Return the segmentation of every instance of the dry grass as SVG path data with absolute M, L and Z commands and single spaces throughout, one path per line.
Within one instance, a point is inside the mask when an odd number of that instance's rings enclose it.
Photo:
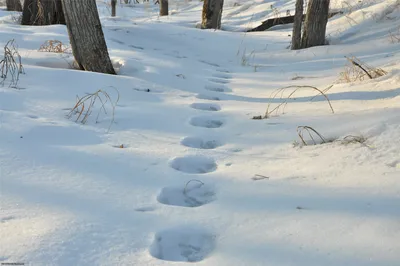
M 86 124 L 90 116 L 96 107 L 96 103 L 100 103 L 100 106 L 98 106 L 97 114 L 95 123 L 98 123 L 100 115 L 103 111 L 106 116 L 109 112 L 108 113 L 107 109 L 111 109 L 111 114 L 112 118 L 108 129 L 109 131 L 114 121 L 115 113 L 115 108 L 119 100 L 119 92 L 116 88 L 112 87 L 117 93 L 117 99 L 113 102 L 112 98 L 107 91 L 101 89 L 93 93 L 88 94 L 79 98 L 77 95 L 77 101 L 67 116 L 69 119 L 75 116 L 75 122 L 79 122 L 83 124 Z
M 294 141 L 294 147 L 300 147 L 313 145 L 317 145 L 329 143 L 338 143 L 342 145 L 356 144 L 360 144 L 366 147 L 371 149 L 371 147 L 366 144 L 367 138 L 361 135 L 348 135 L 342 138 L 326 138 L 314 128 L 309 126 L 297 126 L 297 133 L 301 142 Z
M 383 76 L 387 74 L 387 72 L 380 68 L 375 68 L 368 65 L 364 62 L 355 57 L 350 58 L 346 57 L 349 63 L 345 66 L 345 70 L 344 71 L 340 73 L 339 83 L 348 83 L 358 81 L 362 81 L 367 78 L 370 79 L 374 79 Z
M 328 142 L 332 142 L 332 140 L 328 140 L 324 137 L 316 130 L 313 128 L 309 126 L 298 126 L 297 128 L 297 132 L 301 142 L 301 145 L 307 146 L 308 145 L 312 145 L 323 144 Z M 307 133 L 309 137 L 309 139 L 307 139 L 304 137 L 304 133 Z
M 1 85 L 4 85 L 6 79 L 11 76 L 10 87 L 17 88 L 18 83 L 19 79 L 19 75 L 24 73 L 24 69 L 23 69 L 21 57 L 18 51 L 18 49 L 14 39 L 8 41 L 4 47 L 4 54 L 3 58 L 0 62 L 0 78 L 2 79 L 0 82 Z
M 42 52 L 61 53 L 71 53 L 72 51 L 70 46 L 68 45 L 64 45 L 61 41 L 57 40 L 47 40 L 46 42 L 41 45 L 38 51 Z
M 353 135 L 349 135 L 340 140 L 342 145 L 343 143 L 344 145 L 358 143 L 363 144 L 365 143 L 367 139 L 363 136 L 362 135 L 358 136 Z
M 283 100 L 282 102 L 272 109 L 271 108 L 271 103 L 268 104 L 267 109 L 263 118 L 269 118 L 274 112 L 278 113 L 280 109 L 283 114 L 287 105 L 289 101 L 296 92 L 301 89 L 310 89 L 318 92 L 318 95 L 322 95 L 324 97 L 328 104 L 332 113 L 334 113 L 334 110 L 330 101 L 325 92 L 329 90 L 333 85 L 328 87 L 324 90 L 323 91 L 313 86 L 302 86 L 294 85 L 296 86 L 291 86 L 280 88 L 276 90 L 271 94 L 271 98 L 273 99 L 277 99 L 278 98 Z M 283 96 L 287 90 L 291 90 L 288 96 L 286 97 Z M 309 100 L 313 100 L 316 96 L 314 96 Z

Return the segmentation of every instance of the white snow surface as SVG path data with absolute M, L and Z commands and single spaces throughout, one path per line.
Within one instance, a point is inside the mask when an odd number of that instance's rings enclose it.
M 257 26 L 265 19 L 294 10 L 295 0 L 224 1 L 223 30 L 201 30 L 195 27 L 200 22 L 202 2 L 170 1 L 170 17 L 157 17 L 158 7 L 151 2 L 130 5 L 118 4 L 117 17 L 111 19 L 109 8 L 102 0 L 97 2 L 109 53 L 119 75 L 110 75 L 72 70 L 73 55 L 37 51 L 46 40 L 58 40 L 69 43 L 66 27 L 62 25 L 35 27 L 17 25 L 18 13 L 0 10 L 0 47 L 15 38 L 26 74 L 21 74 L 17 89 L 10 87 L 9 77 L 0 89 L 0 263 L 22 262 L 26 265 L 362 265 L 400 265 L 400 44 L 390 36 L 400 36 L 400 2 L 396 0 L 332 1 L 331 9 L 345 11 L 329 20 L 327 34 L 330 45 L 295 51 L 289 50 L 291 25 L 280 26 L 264 32 L 244 33 L 245 29 Z M 101 106 L 97 101 L 85 125 L 75 121 L 77 116 L 66 117 L 78 98 L 101 89 L 106 91 L 114 102 L 120 96 L 113 115 L 109 102 L 105 103 L 107 114 L 103 112 L 96 118 Z M 369 65 L 383 69 L 388 73 L 380 78 L 348 82 L 337 82 L 347 63 L 345 56 L 358 58 Z M 313 86 L 323 90 L 333 85 L 326 93 L 334 109 L 334 115 L 325 99 L 312 89 L 299 89 L 285 107 L 264 120 L 252 120 L 253 116 L 263 115 L 269 104 L 273 110 L 291 91 L 271 97 L 276 89 L 294 85 Z M 311 126 L 332 143 L 298 146 L 297 126 Z M 344 143 L 345 136 L 362 136 L 366 142 Z

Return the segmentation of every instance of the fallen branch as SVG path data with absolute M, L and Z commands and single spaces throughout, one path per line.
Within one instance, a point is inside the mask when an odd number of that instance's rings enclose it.
M 363 71 L 370 79 L 372 79 L 383 76 L 383 75 L 387 74 L 387 72 L 379 68 L 374 68 L 369 66 L 365 63 L 358 59 L 359 58 L 353 57 L 354 58 L 345 57 L 352 65 L 357 67 Z
M 274 26 L 278 25 L 282 25 L 294 23 L 294 16 L 284 16 L 286 17 L 281 17 L 268 19 L 262 22 L 263 23 L 255 28 L 247 30 L 247 32 L 251 32 L 264 31 Z M 342 10 L 338 12 L 333 12 L 329 14 L 329 18 L 330 18 L 338 14 L 343 14 Z M 307 15 L 303 14 L 302 19 L 304 21 L 306 16 Z

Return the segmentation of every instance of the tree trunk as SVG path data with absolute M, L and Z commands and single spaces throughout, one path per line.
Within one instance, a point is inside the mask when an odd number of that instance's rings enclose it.
M 221 25 L 221 20 L 224 0 L 204 0 L 202 15 L 202 26 L 201 24 L 202 29 L 220 29 Z
M 307 48 L 321 45 L 325 45 L 326 26 L 328 21 L 329 8 L 330 0 L 309 0 L 306 17 L 305 21 L 304 30 L 301 47 L 303 48 Z
M 301 38 L 303 11 L 304 1 L 302 0 L 297 0 L 296 2 L 296 6 L 294 18 L 294 22 L 292 36 L 292 43 L 291 48 L 292 50 L 296 50 L 301 48 Z
M 65 19 L 63 10 L 61 0 L 25 0 L 24 2 L 21 25 L 40 25 L 65 24 Z
M 168 8 L 168 0 L 161 0 L 160 3 L 160 16 L 168 16 L 169 11 Z
M 62 0 L 63 7 L 65 14 L 66 22 L 73 54 L 77 63 L 82 70 L 112 74 L 116 74 L 110 59 L 101 24 L 96 4 L 96 0 Z
M 112 9 L 111 16 L 114 17 L 116 16 L 116 10 L 117 0 L 111 0 L 111 7 Z
M 16 11 L 21 12 L 22 10 L 22 6 L 20 0 L 6 0 L 7 11 Z

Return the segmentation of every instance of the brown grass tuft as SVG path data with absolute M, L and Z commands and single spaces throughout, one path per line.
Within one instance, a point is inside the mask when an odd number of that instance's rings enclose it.
M 117 94 L 117 98 L 114 102 L 107 91 L 103 90 L 99 90 L 93 93 L 88 94 L 80 98 L 77 95 L 77 101 L 67 116 L 69 119 L 74 116 L 76 116 L 75 122 L 79 122 L 83 124 L 87 123 L 88 119 L 92 113 L 96 103 L 100 101 L 100 106 L 97 112 L 96 123 L 98 123 L 100 114 L 103 111 L 106 116 L 108 114 L 107 109 L 107 105 L 111 111 L 112 119 L 108 129 L 109 131 L 114 121 L 115 112 L 115 108 L 119 100 L 119 92 L 115 87 L 111 87 L 116 90 Z
M 69 45 L 64 45 L 61 41 L 57 40 L 48 40 L 43 44 L 41 45 L 38 51 L 43 52 L 62 53 L 71 53 L 72 51 Z

